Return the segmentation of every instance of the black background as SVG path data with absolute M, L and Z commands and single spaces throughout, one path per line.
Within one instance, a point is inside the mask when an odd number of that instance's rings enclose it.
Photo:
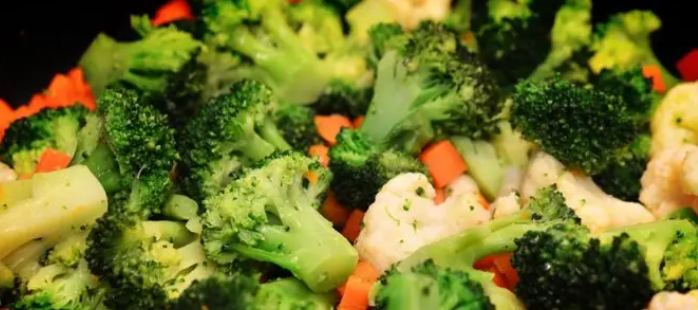
M 18 1 L 6 0 L 0 2 L 0 97 L 15 105 L 27 101 L 31 94 L 44 88 L 56 72 L 66 72 L 75 65 L 81 54 L 101 30 L 121 40 L 133 38 L 130 28 L 129 15 L 135 14 L 153 13 L 157 7 L 167 1 L 155 0 L 69 1 Z M 653 38 L 654 49 L 666 67 L 674 71 L 674 63 L 690 49 L 698 46 L 698 15 L 687 3 L 693 0 L 681 1 L 595 0 L 593 16 L 595 22 L 606 20 L 610 14 L 636 8 L 653 10 L 662 19 L 663 27 Z

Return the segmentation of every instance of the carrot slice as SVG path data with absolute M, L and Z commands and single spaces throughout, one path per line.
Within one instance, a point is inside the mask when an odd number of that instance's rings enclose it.
M 447 140 L 443 140 L 432 145 L 425 149 L 420 156 L 420 160 L 426 165 L 434 181 L 435 188 L 443 188 L 446 186 L 452 181 L 467 171 L 467 165 L 457 150 L 451 142 Z
M 363 123 L 365 119 L 365 116 L 359 116 L 353 120 L 352 124 L 354 129 L 359 129 Z
M 642 69 L 643 75 L 647 78 L 652 79 L 653 83 L 653 88 L 660 93 L 664 93 L 666 91 L 666 87 L 662 77 L 661 68 L 657 65 L 645 65 Z
M 304 176 L 312 185 L 316 184 L 318 180 L 318 174 L 312 171 L 309 171 L 305 173 Z
M 314 145 L 309 148 L 308 153 L 311 157 L 317 157 L 322 164 L 326 167 L 328 167 L 329 163 L 329 149 L 327 146 L 320 144 L 316 145 Z
M 1 144 L 5 132 L 10 125 L 13 121 L 14 115 L 14 111 L 10 105 L 6 102 L 0 98 L 0 142 Z
M 351 213 L 342 231 L 342 235 L 344 235 L 350 242 L 354 242 L 358 236 L 361 230 L 361 225 L 365 212 L 358 209 L 354 209 Z
M 39 173 L 50 172 L 66 168 L 70 164 L 71 160 L 70 156 L 54 149 L 49 148 L 45 150 L 40 159 L 37 165 L 36 172 Z
M 446 200 L 446 193 L 444 188 L 439 188 L 441 189 L 436 189 L 435 192 L 436 194 L 434 200 L 435 204 L 440 204 Z
M 378 279 L 380 275 L 375 269 L 372 264 L 366 261 L 359 261 L 356 268 L 351 276 L 359 278 L 365 282 L 371 283 L 371 284 L 375 283 Z M 343 283 L 340 287 L 337 288 L 337 292 L 342 296 L 346 288 L 347 283 Z
M 320 213 L 326 218 L 332 222 L 336 226 L 340 226 L 344 225 L 347 221 L 350 215 L 350 211 L 339 203 L 336 199 L 334 192 L 328 191 L 327 196 L 320 209 Z
M 501 275 L 505 277 L 506 281 L 509 285 L 509 289 L 513 290 L 518 282 L 519 278 L 518 274 L 511 264 L 511 259 L 512 253 L 505 254 L 496 255 L 493 261 L 494 265 Z
M 333 115 L 326 116 L 320 115 L 316 116 L 314 120 L 317 130 L 320 136 L 331 146 L 336 145 L 336 137 L 343 127 L 352 128 L 352 124 L 350 120 L 346 117 L 338 114 Z
M 493 281 L 495 285 L 499 286 L 499 287 L 508 289 L 510 285 L 507 282 L 504 276 L 493 266 L 489 271 L 490 272 L 494 275 Z
M 694 81 L 698 80 L 698 48 L 692 50 L 683 57 L 677 62 L 676 67 L 680 74 L 683 80 L 688 81 Z
M 153 26 L 160 26 L 169 23 L 181 20 L 194 20 L 190 5 L 184 0 L 174 0 L 167 3 L 162 6 L 157 10 L 155 15 L 151 22 Z
M 369 294 L 372 287 L 373 283 L 365 281 L 359 277 L 351 275 L 348 280 L 347 280 L 343 295 L 337 310 L 363 310 L 368 309 L 369 303 Z
M 474 266 L 473 267 L 478 270 L 484 271 L 488 271 L 490 268 L 494 266 L 494 261 L 496 257 L 496 255 L 489 255 L 475 262 Z

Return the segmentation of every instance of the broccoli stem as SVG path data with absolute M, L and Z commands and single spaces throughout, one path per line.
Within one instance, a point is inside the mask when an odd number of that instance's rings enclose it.
M 102 143 L 94 149 L 87 159 L 82 164 L 88 167 L 91 172 L 95 175 L 104 188 L 105 192 L 112 193 L 122 188 L 122 182 L 120 173 L 118 169 L 116 160 L 113 154 L 107 145 Z
M 142 223 L 143 230 L 146 235 L 156 238 L 158 240 L 165 240 L 171 243 L 176 247 L 180 247 L 188 244 L 192 242 L 196 239 L 196 236 L 187 229 L 184 223 L 169 221 L 146 221 Z
M 291 150 L 292 148 L 287 142 L 278 128 L 274 122 L 270 119 L 266 119 L 263 125 L 260 129 L 260 134 L 263 139 L 275 146 L 278 150 L 285 151 Z
M 262 137 L 255 133 L 251 133 L 253 134 L 248 135 L 244 145 L 239 150 L 248 158 L 252 159 L 252 161 L 258 161 L 272 154 L 276 149 L 272 144 L 268 142 Z
M 186 196 L 176 194 L 171 196 L 164 206 L 163 211 L 163 215 L 179 220 L 190 220 L 197 217 L 199 207 L 196 201 Z
M 233 249 L 251 258 L 276 264 L 290 271 L 309 286 L 314 292 L 326 292 L 335 288 L 345 281 L 355 268 L 358 260 L 357 253 L 348 241 L 335 231 L 329 222 L 309 204 L 296 203 L 296 206 L 290 206 L 277 209 L 278 217 L 285 226 L 267 226 L 261 229 L 264 239 L 256 248 L 240 244 L 230 245 Z

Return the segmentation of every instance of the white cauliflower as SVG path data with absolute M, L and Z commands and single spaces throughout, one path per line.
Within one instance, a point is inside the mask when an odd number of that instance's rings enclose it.
M 444 21 L 450 12 L 451 4 L 451 0 L 382 0 L 390 6 L 397 21 L 406 29 L 410 30 L 416 28 L 424 20 Z
M 0 163 L 0 182 L 14 181 L 18 178 L 14 170 L 5 164 L 1 162 Z
M 653 297 L 647 309 L 645 310 L 691 310 L 698 309 L 698 291 L 694 290 L 685 294 L 674 292 L 659 292 Z
M 680 208 L 689 206 L 698 207 L 698 146 L 685 144 L 686 145 L 665 149 L 652 158 L 641 180 L 642 188 L 639 199 L 656 217 L 662 217 Z
M 698 144 L 698 82 L 684 83 L 674 87 L 669 91 L 658 107 L 651 121 L 651 126 L 653 142 L 652 147 L 652 154 L 655 155 L 668 148 L 676 147 L 685 144 Z
M 621 227 L 654 221 L 655 217 L 643 206 L 637 203 L 626 202 L 607 194 L 596 185 L 590 177 L 565 170 L 561 163 L 551 156 L 542 152 L 535 155 L 529 167 L 523 188 L 523 193 L 526 200 L 534 195 L 538 189 L 555 184 L 558 190 L 563 194 L 569 207 L 573 209 L 582 222 L 586 226 L 593 232 L 600 232 Z
M 494 219 L 505 217 L 512 214 L 518 212 L 521 208 L 519 196 L 515 192 L 511 192 L 508 196 L 501 196 L 496 199 L 491 205 L 494 210 Z
M 453 184 L 452 193 L 444 203 L 438 205 L 434 204 L 435 191 L 425 175 L 413 173 L 399 175 L 389 181 L 376 196 L 376 200 L 369 208 L 363 220 L 363 228 L 357 240 L 356 247 L 361 258 L 367 260 L 380 272 L 408 256 L 416 250 L 425 245 L 453 235 L 463 230 L 490 220 L 490 213 L 480 202 L 477 192 L 473 192 L 468 179 L 462 178 Z

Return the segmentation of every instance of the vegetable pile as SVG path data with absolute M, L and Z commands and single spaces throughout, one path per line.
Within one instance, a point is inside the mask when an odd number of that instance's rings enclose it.
M 671 75 L 652 52 L 650 36 L 662 23 L 652 12 L 638 10 L 617 14 L 602 24 L 591 24 L 591 0 L 402 1 L 398 0 L 174 0 L 150 16 L 133 16 L 130 23 L 140 39 L 124 43 L 100 33 L 71 72 L 57 75 L 44 91 L 16 110 L 0 99 L 0 309 L 5 310 L 379 310 L 672 309 L 671 305 L 698 306 L 698 161 L 698 93 L 695 49 L 676 65 L 686 83 Z

